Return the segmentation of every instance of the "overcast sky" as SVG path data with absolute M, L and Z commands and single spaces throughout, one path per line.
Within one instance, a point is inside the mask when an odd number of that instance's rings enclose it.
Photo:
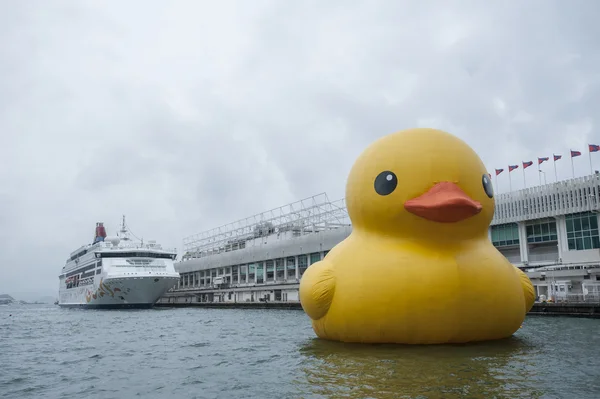
M 332 199 L 343 198 L 346 176 L 357 155 L 373 140 L 398 130 L 416 126 L 442 128 L 463 138 L 480 154 L 489 170 L 556 153 L 565 156 L 557 165 L 559 178 L 571 177 L 569 148 L 584 152 L 576 161 L 576 175 L 589 174 L 587 143 L 600 143 L 597 127 L 600 107 L 599 3 L 592 1 L 410 1 L 153 1 L 2 1 L 0 10 L 0 291 L 25 300 L 58 293 L 58 274 L 70 252 L 93 239 L 95 222 L 103 221 L 112 235 L 124 213 L 135 235 L 180 248 L 183 237 L 324 191 Z M 513 172 L 513 189 L 523 187 L 522 172 Z M 539 182 L 535 166 L 527 170 L 530 185 Z M 500 192 L 508 189 L 507 171 L 501 175 Z M 555 180 L 551 162 L 544 165 L 548 180 Z M 600 169 L 600 152 L 594 166 Z

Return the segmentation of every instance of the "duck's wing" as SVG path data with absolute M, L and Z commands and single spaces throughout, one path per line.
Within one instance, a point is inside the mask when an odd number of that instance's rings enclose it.
M 532 283 L 528 277 L 523 271 L 516 267 L 515 268 L 520 278 L 523 289 L 525 300 L 526 312 L 530 311 L 535 301 L 535 292 L 534 287 Z
M 326 260 L 322 260 L 309 266 L 304 273 L 301 279 L 299 289 L 299 294 L 301 305 L 308 316 L 313 320 L 318 320 L 325 316 L 328 311 L 334 296 L 335 288 L 335 279 L 332 264 Z

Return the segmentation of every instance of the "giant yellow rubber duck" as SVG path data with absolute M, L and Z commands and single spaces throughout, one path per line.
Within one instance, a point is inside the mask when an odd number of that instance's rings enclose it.
M 479 156 L 463 141 L 448 133 L 433 129 L 419 128 L 398 132 L 384 137 L 371 144 L 359 157 L 352 168 L 346 185 L 346 204 L 353 227 L 352 233 L 332 249 L 323 260 L 310 266 L 303 275 L 300 284 L 300 298 L 303 309 L 312 320 L 313 329 L 319 338 L 347 342 L 423 344 L 454 343 L 500 339 L 510 336 L 519 329 L 534 301 L 533 287 L 527 276 L 508 261 L 489 241 L 488 228 L 493 217 L 495 201 L 491 180 Z

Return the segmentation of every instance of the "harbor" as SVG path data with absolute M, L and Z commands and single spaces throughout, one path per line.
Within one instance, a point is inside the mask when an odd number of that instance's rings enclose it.
M 595 34 L 600 4 L 553 2 L 345 2 L 153 1 L 142 2 L 70 1 L 2 2 L 2 182 L 0 193 L 0 361 L 0 399 L 230 399 L 600 399 L 600 121 L 596 121 L 598 75 Z

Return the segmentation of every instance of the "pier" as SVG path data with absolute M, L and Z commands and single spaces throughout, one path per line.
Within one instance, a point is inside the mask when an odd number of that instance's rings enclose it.
M 528 315 L 551 316 L 565 316 L 591 318 L 600 318 L 600 303 L 567 303 L 535 303 Z
M 600 303 L 535 303 L 532 309 L 527 316 L 563 316 L 589 318 L 596 318 L 600 319 Z M 190 302 L 159 302 L 154 305 L 157 307 L 174 307 L 179 308 L 184 307 L 207 308 L 232 309 L 302 309 L 300 302 L 268 302 Z
M 175 307 L 179 308 L 184 307 L 208 308 L 231 309 L 302 309 L 300 302 L 176 302 L 172 303 L 160 302 L 155 304 L 156 307 Z

